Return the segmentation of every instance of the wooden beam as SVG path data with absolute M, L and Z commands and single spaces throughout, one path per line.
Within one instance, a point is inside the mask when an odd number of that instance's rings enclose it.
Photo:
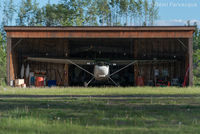
M 14 64 L 13 59 L 14 61 L 13 56 L 12 41 L 12 39 L 11 38 L 7 38 L 7 85 L 11 85 L 11 83 L 10 82 L 15 79 Z
M 12 44 L 11 43 L 11 47 L 10 58 L 9 56 L 10 60 L 10 69 L 9 67 L 10 71 L 10 81 L 15 80 L 15 71 L 14 64 L 15 60 L 14 62 L 15 58 L 14 59 L 15 55 L 14 52 L 12 48 Z
M 188 41 L 188 46 L 189 60 L 189 86 L 193 86 L 193 38 L 189 38 Z
M 193 31 L 104 31 L 98 30 L 100 31 L 22 31 L 7 31 L 7 35 L 10 37 L 15 38 L 191 38 L 193 35 Z
M 11 47 L 11 38 L 9 37 L 7 37 L 7 85 L 10 85 L 10 79 L 11 81 L 10 74 L 10 61 Z

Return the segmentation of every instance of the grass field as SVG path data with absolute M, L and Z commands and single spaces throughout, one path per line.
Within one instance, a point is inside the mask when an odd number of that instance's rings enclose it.
M 154 88 L 156 87 L 128 87 L 124 88 L 120 87 L 104 88 L 105 87 L 97 88 L 83 88 L 79 87 L 61 88 L 24 88 L 26 89 L 20 88 L 4 87 L 0 87 L 0 95 L 45 95 L 200 95 L 200 88 L 196 87 L 183 88 L 169 87 L 162 88 L 160 87 Z
M 148 87 L 140 88 L 73 88 L 29 89 L 21 89 L 6 87 L 0 87 L 0 134 L 81 134 L 157 134 L 199 134 L 200 130 L 200 88 L 152 88 Z M 78 96 L 67 96 L 70 95 L 89 95 L 80 97 Z

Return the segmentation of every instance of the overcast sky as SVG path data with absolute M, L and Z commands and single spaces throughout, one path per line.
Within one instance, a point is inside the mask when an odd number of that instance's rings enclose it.
M 166 26 L 175 25 L 185 25 L 187 22 L 188 19 L 189 21 L 190 19 L 191 23 L 197 22 L 200 27 L 200 0 L 156 0 L 156 4 L 159 8 L 159 18 L 156 22 L 156 25 L 168 25 Z M 48 1 L 49 0 L 37 0 L 40 5 L 41 6 L 45 5 Z M 57 3 L 61 0 L 50 0 L 51 4 L 56 3 Z M 19 4 L 21 0 L 14 0 L 15 4 L 17 5 Z M 1 4 L 2 6 L 3 4 L 3 0 L 0 0 Z M 2 11 L 2 7 L 0 11 L 1 13 Z M 0 17 L 2 17 L 1 14 L 0 12 Z

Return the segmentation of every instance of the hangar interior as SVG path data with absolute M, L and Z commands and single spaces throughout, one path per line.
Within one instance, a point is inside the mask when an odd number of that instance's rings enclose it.
M 27 61 L 27 57 L 37 57 L 60 58 L 85 59 L 114 60 L 137 60 L 139 61 L 116 74 L 112 76 L 112 79 L 117 82 L 121 86 L 167 86 L 171 85 L 177 86 L 181 86 L 184 81 L 189 63 L 188 44 L 188 38 L 12 38 L 11 41 L 12 55 L 12 59 L 14 79 L 21 78 L 21 69 L 23 64 L 25 67 L 30 66 L 30 72 L 34 72 L 34 76 L 44 76 L 46 81 L 55 80 L 57 86 L 83 86 L 85 81 L 86 82 L 90 80 L 91 76 L 84 71 L 71 64 L 67 64 L 45 63 L 33 61 Z M 101 82 L 96 81 L 92 82 L 90 86 L 101 86 L 99 85 L 113 86 L 112 82 L 110 80 Z M 109 67 L 111 73 L 125 66 L 123 65 L 113 65 Z M 84 68 L 93 73 L 94 65 L 80 65 Z M 26 85 L 30 84 L 26 79 Z M 187 80 L 187 86 L 189 83 Z

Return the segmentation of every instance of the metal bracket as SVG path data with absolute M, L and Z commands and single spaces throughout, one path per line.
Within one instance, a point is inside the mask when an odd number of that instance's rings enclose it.
M 22 40 L 23 39 L 19 39 L 15 45 L 14 43 L 13 50 Z
M 186 51 L 188 49 L 184 43 L 179 39 L 177 39 L 185 49 Z

